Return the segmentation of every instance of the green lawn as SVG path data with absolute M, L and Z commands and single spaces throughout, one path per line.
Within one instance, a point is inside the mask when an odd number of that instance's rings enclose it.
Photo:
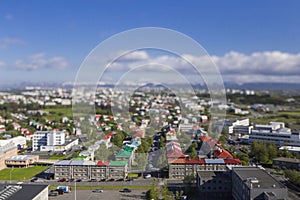
M 49 112 L 49 115 L 47 115 L 43 116 L 43 118 L 51 120 L 55 120 L 58 121 L 63 117 L 69 117 L 67 118 L 72 119 L 73 117 L 72 107 L 70 106 L 66 107 L 59 107 L 47 108 L 44 110 Z
M 300 112 L 298 111 L 294 112 L 290 112 L 284 111 L 286 112 L 278 112 L 278 114 L 283 115 L 289 115 L 293 117 L 300 117 Z
M 10 180 L 10 173 L 11 175 L 11 180 L 27 180 L 31 178 L 37 174 L 38 174 L 43 171 L 47 169 L 49 167 L 47 166 L 32 166 L 34 167 L 22 168 L 7 168 L 0 171 L 0 180 Z
M 51 155 L 49 158 L 49 159 L 54 160 L 60 160 L 64 159 L 67 155 Z

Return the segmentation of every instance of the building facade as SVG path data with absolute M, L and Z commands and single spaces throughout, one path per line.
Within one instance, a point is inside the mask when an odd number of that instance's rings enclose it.
M 39 156 L 37 155 L 14 155 L 16 156 L 12 156 L 4 161 L 7 167 L 23 167 L 27 168 L 28 167 L 39 160 Z
M 229 171 L 199 171 L 197 172 L 196 181 L 197 187 L 199 191 L 199 196 L 201 196 L 201 199 L 205 200 L 218 199 L 227 200 L 231 200 L 232 198 L 232 194 L 231 189 L 232 191 L 231 175 L 231 171 L 227 170 Z
M 38 131 L 33 134 L 33 135 L 32 143 L 33 151 L 37 151 L 41 150 L 43 146 L 56 146 L 63 145 L 65 142 L 65 132 L 63 131 Z
M 287 128 L 285 128 L 285 124 L 282 122 L 270 122 L 270 124 L 268 125 L 256 125 L 254 129 L 251 130 L 251 133 L 249 137 L 250 142 L 259 141 L 259 142 L 263 142 L 272 143 L 280 147 L 281 146 L 300 146 L 300 134 L 298 133 L 291 132 L 291 129 Z
M 184 177 L 188 175 L 192 175 L 196 177 L 197 172 L 200 171 L 227 171 L 228 167 L 231 166 L 240 166 L 242 162 L 238 159 L 197 159 L 181 158 L 177 158 L 179 159 L 169 160 L 169 178 L 172 179 L 184 179 Z
M 276 167 L 278 167 L 282 169 L 290 169 L 300 171 L 300 159 L 288 158 L 282 157 L 277 158 L 273 159 L 273 165 Z
M 9 142 L 11 143 L 8 143 L 2 146 L 0 146 L 0 170 L 4 169 L 5 168 L 6 168 L 5 160 L 9 159 L 10 157 L 18 155 L 17 154 L 17 148 L 13 142 Z
M 63 179 L 61 178 L 70 179 L 74 179 L 78 180 L 79 179 L 87 181 L 93 179 L 99 180 L 106 179 L 115 179 L 126 178 L 128 174 L 128 161 L 100 161 L 96 162 L 85 160 L 60 160 L 54 164 L 54 169 L 55 179 Z

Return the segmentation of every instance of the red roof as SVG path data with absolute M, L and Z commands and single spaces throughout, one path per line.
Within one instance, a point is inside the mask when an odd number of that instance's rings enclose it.
M 239 160 L 241 159 L 233 158 L 231 159 L 224 159 L 225 164 L 236 164 L 240 165 L 243 163 Z
M 170 158 L 184 158 L 187 156 L 180 151 L 176 150 L 175 151 L 168 153 L 167 152 L 167 157 Z
M 223 150 L 214 150 L 214 155 L 219 158 L 233 158 L 233 157 L 227 150 L 221 149 Z
M 178 158 L 176 159 L 169 159 L 168 162 L 174 164 L 205 164 L 205 160 L 203 159 L 198 159 L 182 158 Z
M 98 161 L 97 164 L 97 166 L 108 166 L 109 165 L 109 161 Z
M 110 139 L 113 135 L 115 133 L 112 132 L 107 134 L 106 134 L 103 139 L 105 140 Z

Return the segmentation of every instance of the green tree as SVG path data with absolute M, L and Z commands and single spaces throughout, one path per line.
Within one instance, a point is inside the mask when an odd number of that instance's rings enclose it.
M 175 196 L 175 200 L 181 200 L 182 197 L 184 192 L 182 190 L 179 192 L 180 191 L 176 191 Z
M 243 165 L 248 165 L 249 163 L 249 159 L 250 161 L 248 154 L 247 154 L 240 152 L 238 153 L 237 153 L 236 157 L 240 159 L 241 160 Z
M 159 195 L 157 187 L 157 183 L 156 180 L 153 180 L 150 191 L 149 192 L 148 198 L 146 199 L 150 200 L 154 199 L 152 200 L 157 200 L 159 199 Z
M 95 159 L 98 160 L 110 160 L 113 154 L 113 152 L 109 149 L 107 149 L 105 145 L 102 144 L 98 147 L 100 148 L 96 151 L 95 152 Z
M 268 147 L 269 161 L 271 161 L 278 156 L 278 148 L 273 144 L 269 144 Z
M 174 200 L 174 198 L 175 198 L 173 193 L 171 192 L 173 191 L 168 190 L 167 184 L 165 181 L 164 184 L 161 190 L 161 195 L 163 200 Z
M 300 187 L 300 174 L 295 170 L 285 170 L 285 177 L 289 179 L 289 181 L 298 187 Z
M 190 158 L 194 158 L 192 159 L 197 158 L 198 158 L 198 156 L 197 152 L 195 148 L 192 148 L 190 154 L 189 153 Z
M 114 144 L 120 148 L 122 148 L 124 138 L 122 134 L 118 133 L 114 135 L 111 140 L 113 144 Z

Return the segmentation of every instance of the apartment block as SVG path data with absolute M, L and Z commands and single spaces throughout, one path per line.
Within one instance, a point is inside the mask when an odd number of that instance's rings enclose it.
M 65 142 L 65 132 L 63 131 L 38 131 L 33 134 L 32 144 L 33 150 L 33 151 L 37 151 L 41 150 L 43 146 L 54 146 L 63 145 Z
M 264 199 L 288 199 L 287 188 L 279 182 L 264 170 L 256 167 L 234 167 L 232 170 L 232 193 L 233 199 L 238 200 Z

